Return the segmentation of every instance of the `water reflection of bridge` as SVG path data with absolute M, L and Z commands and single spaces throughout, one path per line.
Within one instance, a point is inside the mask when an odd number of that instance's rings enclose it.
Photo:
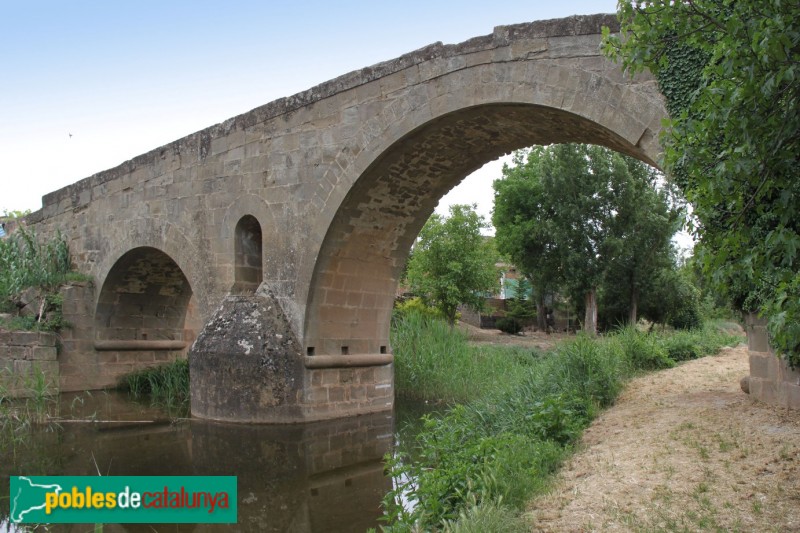
M 0 453 L 0 468 L 5 479 L 10 475 L 96 475 L 98 468 L 102 475 L 237 475 L 239 524 L 230 527 L 218 525 L 182 525 L 172 531 L 279 531 L 308 532 L 363 531 L 377 525 L 382 497 L 391 487 L 391 481 L 384 476 L 383 455 L 390 451 L 393 443 L 393 423 L 391 412 L 332 421 L 290 426 L 266 426 L 212 423 L 196 420 L 147 424 L 125 422 L 84 424 L 64 423 L 57 430 L 38 433 L 14 458 L 9 448 Z M 106 525 L 103 531 L 152 531 L 148 525 Z M 0 516 L 8 517 L 8 485 L 0 483 Z

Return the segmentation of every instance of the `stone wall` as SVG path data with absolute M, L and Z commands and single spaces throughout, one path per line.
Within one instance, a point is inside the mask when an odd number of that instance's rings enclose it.
M 61 288 L 63 300 L 62 312 L 65 321 L 70 325 L 59 333 L 62 350 L 59 357 L 60 373 L 60 387 L 63 392 L 115 387 L 123 375 L 148 367 L 184 358 L 188 342 L 184 340 L 160 339 L 108 339 L 98 335 L 95 312 L 96 290 L 92 283 L 75 283 Z
M 792 370 L 784 359 L 777 358 L 769 344 L 766 326 L 766 320 L 749 314 L 746 318 L 746 327 L 748 342 L 750 367 L 749 392 L 757 400 L 782 407 L 793 409 L 800 409 L 800 370 Z
M 393 364 L 374 364 L 370 361 L 370 366 L 335 367 L 321 368 L 309 367 L 306 372 L 306 383 L 303 397 L 304 403 L 303 410 L 305 419 L 316 420 L 352 415 L 392 410 L 394 393 L 393 384 Z M 313 356 L 306 361 L 315 361 Z
M 59 381 L 59 365 L 57 359 L 56 335 L 51 333 L 19 331 L 0 331 L 0 396 L 21 397 L 32 396 L 40 391 L 40 383 L 48 393 L 57 393 Z M 40 381 L 43 376 L 44 380 Z

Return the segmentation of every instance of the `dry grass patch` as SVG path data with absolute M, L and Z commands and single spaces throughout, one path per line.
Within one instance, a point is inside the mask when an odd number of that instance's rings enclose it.
M 800 531 L 800 413 L 756 403 L 739 389 L 739 379 L 749 372 L 746 346 L 725 349 L 716 356 L 690 361 L 675 368 L 643 376 L 631 381 L 615 406 L 600 415 L 585 433 L 578 451 L 558 476 L 553 492 L 531 503 L 529 514 L 536 531 Z

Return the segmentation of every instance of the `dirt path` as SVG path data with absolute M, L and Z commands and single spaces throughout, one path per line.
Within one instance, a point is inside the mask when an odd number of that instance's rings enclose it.
M 559 332 L 549 333 L 533 331 L 527 331 L 521 335 L 510 335 L 495 329 L 481 329 L 462 322 L 457 326 L 467 334 L 470 341 L 477 344 L 514 345 L 535 348 L 542 351 L 546 351 L 550 350 L 558 343 L 566 339 L 575 338 L 574 334 Z
M 747 350 L 744 346 L 724 350 L 720 354 L 632 380 L 615 406 L 603 413 L 585 432 L 580 449 L 559 474 L 552 493 L 531 503 L 529 514 L 537 531 L 800 531 L 800 412 L 770 407 L 754 401 L 739 388 L 739 379 L 748 373 Z

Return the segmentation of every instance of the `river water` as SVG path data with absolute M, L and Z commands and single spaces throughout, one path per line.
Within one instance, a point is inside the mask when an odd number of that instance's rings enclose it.
M 393 450 L 398 440 L 411 440 L 415 425 L 404 422 L 420 415 L 420 407 L 398 403 L 395 413 L 375 414 L 334 421 L 290 426 L 245 425 L 216 423 L 195 419 L 177 419 L 160 409 L 132 402 L 125 393 L 62 394 L 60 404 L 61 421 L 37 429 L 22 443 L 3 442 L 0 451 L 0 531 L 17 531 L 8 524 L 10 475 L 232 475 L 238 476 L 238 525 L 105 525 L 103 531 L 251 531 L 284 532 L 363 532 L 379 525 L 382 498 L 393 485 L 384 472 L 383 456 Z M 49 531 L 92 531 L 92 525 L 47 527 Z

